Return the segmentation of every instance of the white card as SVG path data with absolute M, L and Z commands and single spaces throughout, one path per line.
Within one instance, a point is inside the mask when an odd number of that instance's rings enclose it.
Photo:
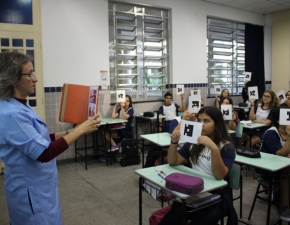
M 251 81 L 252 72 L 245 72 L 245 81 Z
M 285 99 L 286 101 L 286 96 L 284 90 L 280 90 L 282 91 L 277 92 L 276 95 L 279 100 L 280 98 L 280 104 L 284 103 Z
M 281 108 L 280 109 L 280 115 L 279 124 L 282 125 L 290 125 L 290 108 L 285 108 L 287 109 Z
M 249 100 L 254 99 L 259 99 L 258 94 L 258 87 L 256 86 L 252 86 L 254 87 L 248 87 L 248 92 Z
M 201 136 L 202 128 L 202 123 L 190 121 L 185 120 L 181 120 L 180 133 L 180 139 L 190 143 L 192 143 L 196 144 L 197 142 L 198 137 Z
M 226 104 L 228 105 L 221 105 L 221 110 L 224 120 L 232 120 L 232 105 L 230 104 Z
M 221 90 L 221 85 L 218 85 L 214 86 L 215 90 L 215 94 L 221 95 L 222 89 Z
M 196 95 L 192 95 L 194 96 L 189 96 L 189 100 L 188 109 L 190 113 L 196 113 L 200 110 L 201 106 L 201 97 Z
M 126 95 L 125 90 L 117 90 L 116 93 L 116 102 L 118 103 L 127 101 L 126 100 Z
M 192 96 L 196 95 L 194 96 L 200 96 L 200 90 L 191 90 L 191 96 Z
M 176 94 L 179 95 L 184 94 L 184 85 L 176 85 Z

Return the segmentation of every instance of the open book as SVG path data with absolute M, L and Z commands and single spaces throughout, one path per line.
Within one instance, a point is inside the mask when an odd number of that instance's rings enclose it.
M 99 86 L 89 86 L 65 83 L 63 84 L 59 115 L 59 121 L 64 122 L 75 124 L 79 124 L 90 118 L 95 115 L 98 111 Z

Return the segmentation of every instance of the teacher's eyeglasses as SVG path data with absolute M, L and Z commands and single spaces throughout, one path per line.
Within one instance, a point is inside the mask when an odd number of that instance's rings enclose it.
M 34 71 L 30 73 L 23 73 L 20 75 L 25 75 L 34 80 L 36 79 L 36 76 Z

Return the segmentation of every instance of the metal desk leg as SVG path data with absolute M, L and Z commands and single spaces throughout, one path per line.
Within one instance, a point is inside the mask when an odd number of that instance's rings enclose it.
M 143 138 L 142 140 L 142 168 L 144 168 L 144 153 L 145 149 L 144 144 L 145 140 Z
M 142 188 L 143 180 L 140 176 L 139 178 L 139 225 L 142 225 Z
M 269 184 L 268 197 L 267 216 L 266 225 L 269 225 L 270 221 L 271 205 L 272 190 L 273 188 L 273 175 L 274 174 L 270 173 L 270 179 Z
M 136 131 L 135 129 L 135 134 L 136 134 L 135 138 L 138 142 L 138 117 L 135 117 L 135 127 Z
M 243 203 L 242 205 L 243 201 L 243 179 L 241 175 L 240 178 L 240 218 L 242 218 L 242 207 Z
M 180 224 L 185 225 L 186 225 L 186 203 L 185 199 L 182 199 L 182 223 Z
M 85 170 L 87 170 L 87 136 L 85 133 Z

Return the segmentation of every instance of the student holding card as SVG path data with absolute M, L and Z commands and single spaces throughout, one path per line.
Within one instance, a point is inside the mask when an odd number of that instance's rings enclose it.
M 219 97 L 216 93 L 215 96 L 215 105 L 217 108 L 221 108 L 220 107 L 221 102 L 220 102 L 222 98 L 227 97 L 229 96 L 229 92 L 228 89 L 223 89 L 220 96 Z
M 111 144 L 111 151 L 115 151 L 119 149 L 119 147 L 115 142 L 112 137 L 120 136 L 122 139 L 127 138 L 133 138 L 133 128 L 132 124 L 134 116 L 134 110 L 132 106 L 132 101 L 131 96 L 127 95 L 126 96 L 126 101 L 124 102 L 116 103 L 114 106 L 112 113 L 112 119 L 119 118 L 129 121 L 125 124 L 116 124 L 115 130 L 111 130 L 111 136 L 108 131 L 104 132 L 106 133 L 106 138 Z M 122 129 L 117 129 L 121 127 Z
M 284 103 L 281 104 L 281 106 L 286 106 L 290 107 L 290 89 L 285 95 L 286 97 L 286 101 L 285 99 Z
M 235 160 L 235 149 L 231 142 L 222 114 L 219 109 L 213 106 L 201 108 L 197 115 L 197 121 L 202 123 L 202 130 L 200 135 L 197 139 L 197 143 L 186 143 L 177 152 L 177 147 L 182 131 L 176 130 L 171 134 L 171 143 L 168 152 L 167 158 L 170 165 L 174 166 L 182 164 L 189 160 L 191 163 L 192 169 L 197 170 L 215 177 L 215 179 L 223 179 L 228 180 L 228 174 Z M 223 209 L 221 209 L 219 205 L 203 209 L 196 214 L 190 215 L 188 219 L 191 221 L 190 225 L 196 224 L 201 225 L 218 224 L 218 221 L 224 216 L 228 216 L 228 224 L 234 225 L 238 224 L 237 215 L 233 205 L 232 192 L 231 188 L 228 186 L 223 189 Z M 159 224 L 160 225 L 179 225 L 181 220 L 181 205 L 174 203 L 171 210 L 166 214 Z M 212 192 L 213 193 L 219 193 L 220 189 Z
M 262 145 L 260 151 L 271 154 L 275 154 L 284 157 L 290 157 L 290 125 L 282 125 L 279 123 L 280 119 L 280 108 L 289 108 L 286 106 L 281 106 L 272 110 L 273 126 L 265 132 L 262 138 Z M 280 178 L 285 178 L 280 181 L 280 204 L 279 202 L 278 212 L 282 220 L 290 222 L 290 210 L 289 205 L 290 189 L 289 178 L 285 177 L 290 173 L 289 168 L 283 169 L 280 174 Z M 267 180 L 268 173 L 266 171 L 262 173 L 262 177 Z
M 170 126 L 171 121 L 176 117 L 177 111 L 182 112 L 185 110 L 184 98 L 184 94 L 181 94 L 181 107 L 175 103 L 172 102 L 172 94 L 168 92 L 164 94 L 164 105 L 162 105 L 159 109 L 159 113 L 165 116 L 166 116 L 165 120 L 163 123 L 161 118 L 160 120 L 160 123 L 159 132 L 169 132 Z
M 227 96 L 225 97 L 224 97 L 220 100 L 219 104 L 216 105 L 217 108 L 220 109 L 220 105 L 227 105 L 228 104 L 233 105 L 233 102 L 232 98 L 231 98 Z
M 170 126 L 169 133 L 171 133 L 176 129 L 180 129 L 180 125 L 181 119 L 191 121 L 196 121 L 196 114 L 194 113 L 190 113 L 188 109 L 187 108 L 184 112 L 183 116 L 181 117 L 177 117 L 173 120 L 171 121 Z M 201 108 L 205 107 L 204 106 L 204 102 L 202 98 L 201 100 Z
M 260 143 L 265 130 L 267 130 L 271 124 L 273 120 L 272 119 L 271 109 L 278 107 L 278 100 L 275 93 L 270 90 L 268 90 L 263 93 L 263 95 L 261 103 L 256 106 L 255 105 L 255 99 L 250 99 L 251 107 L 249 116 L 252 121 L 256 123 L 261 123 L 266 125 L 265 127 L 259 128 L 255 130 L 249 132 L 254 132 L 252 136 L 251 145 L 250 147 L 248 142 L 247 147 L 253 148 L 253 146 Z
M 22 224 L 26 225 L 31 224 L 40 224 L 45 225 L 58 224 L 62 224 L 62 220 L 58 187 L 58 174 L 56 161 L 56 157 L 62 153 L 82 135 L 96 131 L 100 125 L 99 115 L 95 115 L 90 119 L 80 124 L 73 129 L 50 134 L 45 123 L 28 103 L 27 97 L 35 92 L 36 83 L 38 80 L 34 70 L 32 60 L 29 56 L 19 52 L 8 51 L 0 53 L 0 116 L 1 120 L 0 127 L 0 158 L 5 164 L 5 191 L 7 206 L 10 218 L 10 225 Z

